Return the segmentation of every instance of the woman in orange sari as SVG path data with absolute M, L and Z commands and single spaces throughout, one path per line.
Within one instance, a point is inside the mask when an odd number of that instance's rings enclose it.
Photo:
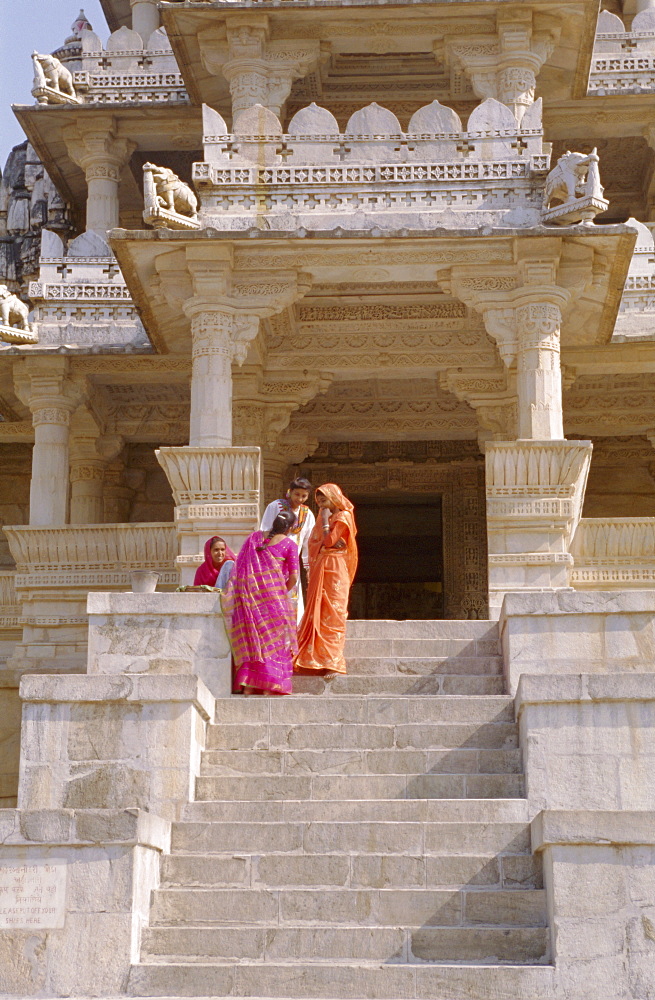
M 346 673 L 344 652 L 349 591 L 357 566 L 356 527 L 353 514 L 354 507 L 336 484 L 325 484 L 315 491 L 319 515 L 309 539 L 309 577 L 305 611 L 299 627 L 298 640 L 299 650 L 294 662 L 294 672 L 300 674 L 333 673 Z

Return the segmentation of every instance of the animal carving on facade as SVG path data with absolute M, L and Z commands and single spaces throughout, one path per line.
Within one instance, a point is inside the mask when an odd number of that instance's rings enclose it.
M 199 224 L 197 220 L 198 200 L 191 187 L 180 179 L 171 169 L 146 162 L 143 167 L 144 175 L 144 220 L 155 226 L 168 226 L 174 228 L 198 228 Z
M 547 176 L 545 184 L 542 212 L 545 221 L 552 221 L 560 223 L 591 222 L 596 214 L 606 210 L 609 203 L 603 199 L 604 189 L 600 182 L 599 159 L 596 148 L 589 154 L 568 151 L 560 157 L 557 163 Z
M 32 93 L 42 103 L 69 101 L 79 102 L 74 88 L 72 73 L 55 57 L 48 54 L 40 54 L 34 51 L 32 55 L 34 70 L 34 80 Z
M 37 342 L 29 321 L 29 307 L 10 291 L 6 285 L 0 284 L 0 341 L 19 343 Z

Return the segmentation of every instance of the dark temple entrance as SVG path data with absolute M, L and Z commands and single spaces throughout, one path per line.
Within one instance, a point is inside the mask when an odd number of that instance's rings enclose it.
M 357 619 L 436 619 L 444 617 L 443 582 L 443 537 L 441 496 L 427 497 L 352 498 L 357 510 L 359 566 L 351 594 L 349 615 Z

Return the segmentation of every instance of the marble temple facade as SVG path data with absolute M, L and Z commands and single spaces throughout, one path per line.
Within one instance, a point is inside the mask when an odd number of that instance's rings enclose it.
M 655 53 L 655 0 L 350 0 L 101 0 L 108 31 L 79 15 L 61 47 L 33 55 L 33 95 L 13 108 L 27 139 L 10 153 L 0 190 L 0 997 L 213 997 L 486 1000 L 655 1000 Z M 216 594 L 174 593 L 193 580 L 207 536 L 220 532 L 234 548 L 257 526 L 263 506 L 299 474 L 341 484 L 359 511 L 361 565 L 352 596 L 348 679 L 299 687 L 299 697 L 247 705 L 231 695 L 230 657 Z M 156 594 L 129 593 L 136 569 L 160 575 Z

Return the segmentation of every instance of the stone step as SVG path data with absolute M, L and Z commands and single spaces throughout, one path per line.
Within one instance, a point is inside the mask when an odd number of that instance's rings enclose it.
M 517 774 L 522 772 L 521 750 L 492 750 L 471 748 L 442 750 L 409 750 L 401 749 L 379 750 L 212 750 L 203 752 L 200 770 L 201 776 L 236 776 L 241 774 L 296 775 L 324 775 L 337 774 L 368 775 L 393 774 Z
M 411 657 L 367 656 L 349 656 L 346 677 L 363 675 L 367 676 L 414 675 L 422 676 L 445 675 L 501 675 L 503 671 L 503 659 L 501 655 L 489 656 L 419 656 Z M 337 675 L 332 682 L 345 679 L 344 675 Z M 321 678 L 306 678 L 316 680 Z
M 201 776 L 196 779 L 196 799 L 200 801 L 219 801 L 224 804 L 241 800 L 350 800 L 354 801 L 386 799 L 463 798 L 481 799 L 519 797 L 523 795 L 523 776 L 518 774 L 448 774 L 329 775 L 276 775 L 228 777 L 215 777 Z
M 154 927 L 145 931 L 142 939 L 141 958 L 150 962 L 204 962 L 216 960 L 306 961 L 310 955 L 312 962 L 342 960 L 390 962 L 441 961 L 493 961 L 519 964 L 538 962 L 548 953 L 547 929 L 543 927 L 450 927 L 364 927 L 358 924 L 335 927 L 293 927 L 244 925 L 239 927 Z
M 485 822 L 489 823 L 528 822 L 527 800 L 520 798 L 474 799 L 456 798 L 405 799 L 365 799 L 281 800 L 197 801 L 187 804 L 183 810 L 183 821 L 213 823 L 251 822 L 271 823 L 288 822 L 331 823 L 383 822 L 392 823 Z
M 385 658 L 436 657 L 485 657 L 501 655 L 499 639 L 433 638 L 385 638 L 373 635 L 368 638 L 347 638 L 345 645 L 345 655 L 348 662 L 351 657 L 372 656 Z
M 427 638 L 435 639 L 484 640 L 499 641 L 499 627 L 497 621 L 485 620 L 372 620 L 350 619 L 347 624 L 347 639 L 380 638 L 408 638 L 412 639 Z
M 374 696 L 384 695 L 461 696 L 503 695 L 505 691 L 505 679 L 502 675 L 466 674 L 437 674 L 430 676 L 381 674 L 371 676 L 351 675 L 337 675 L 331 678 L 295 676 L 293 680 L 293 695 L 309 694 L 315 696 L 338 695 Z
M 229 697 L 216 699 L 215 725 L 222 728 L 226 724 L 270 725 L 272 729 L 282 726 L 321 725 L 336 723 L 350 725 L 408 724 L 415 723 L 461 723 L 514 722 L 514 700 L 508 696 L 456 696 L 427 698 L 418 694 L 393 697 L 363 697 L 344 695 L 322 700 L 309 696 L 286 698 Z M 333 744 L 336 736 L 333 732 Z
M 508 1000 L 551 1000 L 555 994 L 554 967 L 546 965 L 506 966 L 502 965 L 418 964 L 414 965 L 390 963 L 380 965 L 349 962 L 313 963 L 251 962 L 246 961 L 239 963 L 195 963 L 137 964 L 132 967 L 128 985 L 129 994 L 136 997 L 175 997 L 212 998 L 243 997 L 298 1000 L 361 1000 L 368 997 L 383 1000 L 471 1000 L 480 997 Z
M 514 822 L 464 817 L 458 821 L 387 822 L 373 821 L 347 822 L 294 821 L 270 822 L 176 822 L 172 829 L 172 851 L 187 854 L 265 853 L 330 854 L 349 854 L 357 852 L 418 856 L 426 855 L 530 852 L 530 828 L 526 819 Z M 420 805 L 443 805 L 443 799 L 420 803 L 405 802 L 405 806 Z M 471 804 L 473 800 L 459 800 L 459 804 Z M 513 800 L 512 805 L 520 805 L 523 800 Z M 203 807 L 202 803 L 195 803 L 192 808 Z M 483 805 L 495 805 L 492 799 Z
M 510 854 L 415 856 L 359 853 L 351 855 L 317 854 L 246 854 L 236 855 L 165 854 L 161 860 L 161 887 L 184 887 L 199 886 L 256 888 L 303 887 L 313 886 L 367 888 L 423 888 L 481 886 L 510 889 L 523 888 L 543 888 L 541 858 L 530 854 Z
M 336 731 L 333 723 L 284 725 L 226 723 L 207 727 L 207 750 L 255 750 L 260 749 L 283 750 L 334 750 L 336 742 L 341 750 L 381 750 L 393 748 L 427 750 L 458 748 L 497 749 L 518 749 L 518 728 L 515 722 L 469 721 L 458 722 L 431 723 L 427 721 L 403 724 L 341 724 Z M 283 699 L 292 703 L 296 698 Z
M 408 925 L 465 927 L 471 925 L 505 926 L 546 926 L 545 894 L 543 890 L 511 890 L 476 888 L 456 889 L 363 889 L 346 888 L 276 889 L 204 888 L 159 888 L 152 893 L 150 926 L 185 926 L 190 925 L 233 926 L 239 924 L 270 925 L 298 924 L 305 923 L 327 925 L 350 923 L 379 927 Z

